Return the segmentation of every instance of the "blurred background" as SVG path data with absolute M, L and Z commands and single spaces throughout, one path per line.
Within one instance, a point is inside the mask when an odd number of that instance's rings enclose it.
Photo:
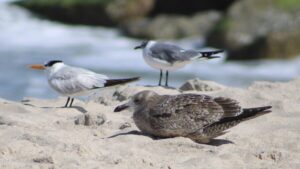
M 255 80 L 278 81 L 288 81 L 300 75 L 300 0 L 294 0 L 141 0 L 22 0 L 18 1 L 6 0 L 0 0 L 0 97 L 13 100 L 20 100 L 25 97 L 53 98 L 58 96 L 49 87 L 44 73 L 28 69 L 26 65 L 34 63 L 44 63 L 49 60 L 60 59 L 71 65 L 87 68 L 114 78 L 136 76 L 142 76 L 142 80 L 138 84 L 157 85 L 159 72 L 151 68 L 143 61 L 142 52 L 132 49 L 144 39 L 159 39 L 168 41 L 186 48 L 202 49 L 218 48 L 225 49 L 226 53 L 221 59 L 194 63 L 171 74 L 169 83 L 176 88 L 189 79 L 196 78 L 215 81 L 228 86 L 237 87 L 247 87 Z

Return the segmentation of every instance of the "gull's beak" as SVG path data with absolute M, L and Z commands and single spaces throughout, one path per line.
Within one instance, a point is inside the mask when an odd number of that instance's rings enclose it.
M 28 66 L 32 69 L 39 70 L 43 70 L 47 68 L 43 65 L 39 64 L 33 64 Z
M 134 50 L 142 48 L 142 45 L 137 46 L 133 48 L 136 49 Z
M 119 112 L 124 110 L 130 107 L 129 104 L 130 103 L 127 103 L 120 105 L 115 108 L 114 111 L 115 112 Z

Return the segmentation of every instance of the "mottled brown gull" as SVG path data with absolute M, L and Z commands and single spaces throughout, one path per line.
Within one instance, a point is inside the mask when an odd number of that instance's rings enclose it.
M 219 97 L 212 97 L 207 95 L 191 94 L 169 95 L 160 95 L 152 91 L 143 91 L 134 95 L 129 102 L 115 108 L 115 112 L 121 111 L 127 108 L 133 108 L 134 111 L 133 116 L 134 121 L 137 127 L 144 133 L 159 137 L 175 137 L 180 136 L 189 138 L 200 143 L 209 143 L 211 139 L 224 134 L 226 130 L 238 124 L 243 121 L 251 119 L 271 112 L 271 106 L 242 109 L 237 101 L 229 98 Z

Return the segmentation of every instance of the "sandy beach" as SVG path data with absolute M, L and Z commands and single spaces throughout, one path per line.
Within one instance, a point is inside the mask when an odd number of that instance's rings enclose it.
M 101 91 L 91 96 L 85 101 L 75 99 L 73 108 L 60 108 L 65 104 L 66 98 L 47 100 L 36 98 L 25 98 L 20 102 L 16 102 L 0 99 L 0 169 L 7 169 L 21 168 L 26 169 L 36 168 L 49 169 L 72 169 L 76 168 L 97 169 L 119 168 L 124 169 L 236 169 L 244 168 L 251 169 L 298 169 L 300 165 L 300 97 L 299 93 L 300 87 L 300 78 L 284 83 L 256 82 L 247 88 L 232 88 L 205 81 L 196 81 L 194 86 L 189 88 L 198 90 L 181 91 L 174 89 L 167 89 L 160 87 L 122 86 Z M 113 112 L 114 108 L 124 102 L 132 95 L 143 90 L 154 90 L 161 94 L 197 93 L 218 96 L 229 97 L 238 100 L 243 107 L 273 106 L 272 113 L 244 122 L 233 128 L 226 134 L 215 139 L 211 145 L 194 143 L 191 139 L 181 137 L 164 139 L 154 139 L 140 133 L 131 119 L 132 112 L 126 111 L 118 113 Z M 183 89 L 188 89 L 187 85 Z

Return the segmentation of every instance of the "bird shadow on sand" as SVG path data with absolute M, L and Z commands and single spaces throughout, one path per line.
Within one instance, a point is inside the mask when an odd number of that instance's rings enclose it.
M 107 137 L 108 138 L 112 138 L 125 135 L 140 135 L 147 136 L 149 135 L 145 135 L 145 134 L 141 132 L 136 130 L 131 130 L 133 131 L 124 132 L 115 134 L 111 136 Z
M 29 103 L 24 103 L 23 101 L 23 105 L 34 107 L 45 109 L 62 108 L 60 109 L 75 109 L 80 112 L 84 114 L 88 112 L 87 110 L 80 106 L 65 107 L 57 107 L 43 106 L 42 107 L 34 105 Z
M 73 106 L 68 108 L 73 108 L 83 113 L 84 114 L 88 112 L 87 110 L 80 106 Z M 65 108 L 64 106 L 63 108 Z
M 165 138 L 157 137 L 152 135 L 146 134 L 136 130 L 133 130 L 131 131 L 120 133 L 115 134 L 111 136 L 107 137 L 108 139 L 113 138 L 120 136 L 129 135 L 135 135 L 146 136 L 152 138 L 154 140 L 159 140 L 168 139 L 170 138 Z M 234 144 L 234 142 L 228 140 L 222 139 L 210 139 L 212 140 L 208 143 L 204 145 L 217 146 L 219 146 L 227 144 Z M 203 143 L 199 143 L 197 144 L 201 144 Z M 195 143 L 197 143 L 196 141 Z
M 218 146 L 229 144 L 235 144 L 235 143 L 229 140 L 221 139 L 213 139 L 208 143 L 205 145 Z
M 161 87 L 167 89 L 175 89 L 176 91 L 177 88 L 169 86 L 165 86 L 151 85 L 146 85 L 143 87 Z

